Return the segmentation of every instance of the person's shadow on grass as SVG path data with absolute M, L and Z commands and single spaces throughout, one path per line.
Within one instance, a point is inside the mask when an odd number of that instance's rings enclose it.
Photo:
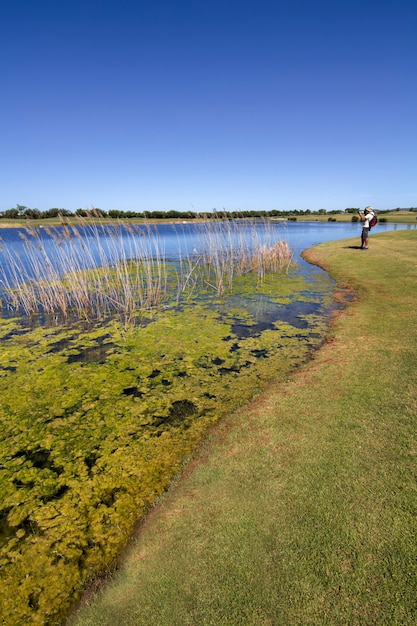
M 363 248 L 359 245 L 353 245 L 351 246 L 344 246 L 345 249 L 356 249 L 360 250 Z

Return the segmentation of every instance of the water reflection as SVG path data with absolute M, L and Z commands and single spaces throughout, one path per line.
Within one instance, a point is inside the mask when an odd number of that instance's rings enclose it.
M 221 304 L 216 307 L 220 314 L 220 319 L 222 319 L 222 314 L 230 320 L 230 311 L 237 310 L 245 311 L 251 317 L 251 323 L 248 324 L 243 321 L 237 320 L 232 323 L 232 332 L 240 339 L 260 336 L 264 330 L 276 330 L 276 323 L 286 323 L 296 328 L 303 329 L 308 328 L 309 324 L 305 317 L 314 314 L 324 313 L 322 302 L 301 301 L 297 300 L 289 304 L 279 304 L 275 301 L 260 293 L 256 298 L 240 296 L 228 298 L 226 302 Z

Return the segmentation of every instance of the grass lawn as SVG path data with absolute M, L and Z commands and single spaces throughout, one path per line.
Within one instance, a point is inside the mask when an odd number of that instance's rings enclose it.
M 383 220 L 388 223 L 402 223 L 417 224 L 417 216 L 415 212 L 405 211 L 393 211 L 386 213 L 378 213 L 377 210 L 378 220 Z M 297 215 L 297 221 L 312 221 L 327 222 L 330 218 L 334 219 L 338 222 L 351 222 L 353 215 L 358 215 L 356 214 L 344 213 L 332 214 L 327 213 L 322 215 Z
M 58 227 L 63 225 L 63 223 L 73 226 L 111 224 L 116 225 L 122 222 L 129 224 L 147 224 L 170 223 L 176 222 L 181 224 L 183 219 L 153 219 L 133 218 L 120 219 L 104 218 L 91 217 L 85 218 L 80 218 L 76 216 L 64 217 L 64 222 L 60 217 L 52 218 L 43 218 L 35 220 L 21 219 L 8 219 L 4 218 L 0 219 L 0 228 L 7 228 L 18 227 L 20 228 L 33 227 L 37 228 L 42 227 Z M 196 219 L 192 220 L 185 220 L 189 222 L 196 222 L 205 221 L 202 219 Z
M 138 529 L 113 579 L 99 592 L 89 593 L 71 621 L 72 626 L 177 626 L 192 625 L 235 626 L 412 625 L 417 624 L 417 397 L 417 230 L 374 234 L 368 252 L 355 249 L 356 239 L 322 244 L 308 253 L 309 258 L 327 267 L 340 284 L 354 288 L 355 299 L 334 321 L 327 343 L 316 353 L 314 359 L 284 382 L 271 386 L 247 406 L 219 423 L 185 472 Z
M 123 220 L 108 218 L 98 218 L 90 217 L 83 221 L 75 217 L 65 217 L 65 223 L 76 226 L 83 224 L 97 225 L 108 224 L 117 224 L 124 221 L 128 224 L 142 224 L 183 223 L 183 218 L 173 219 L 168 218 L 164 219 L 159 219 L 127 218 Z M 52 227 L 61 226 L 63 222 L 59 217 L 54 218 L 44 218 L 36 220 L 18 219 L 8 219 L 4 218 L 0 219 L 0 229 L 4 228 L 19 227 L 24 228 L 29 226 L 34 227 Z M 379 218 L 391 223 L 404 223 L 417 224 L 417 216 L 415 212 L 405 211 L 391 211 L 393 212 L 379 214 Z M 343 213 L 333 214 L 328 213 L 321 215 L 316 214 L 304 215 L 296 215 L 297 221 L 311 221 L 328 222 L 330 217 L 334 219 L 338 222 L 352 222 L 352 214 Z M 203 217 L 194 219 L 184 219 L 188 223 L 195 223 L 208 221 L 204 216 Z

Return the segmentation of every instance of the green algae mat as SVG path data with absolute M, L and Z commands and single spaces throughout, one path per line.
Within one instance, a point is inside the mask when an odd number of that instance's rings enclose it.
M 312 277 L 292 267 L 288 275 L 270 275 L 256 288 L 247 276 L 238 280 L 233 296 L 217 299 L 197 299 L 188 305 L 154 312 L 140 326 L 126 326 L 114 320 L 88 327 L 84 325 L 27 327 L 20 319 L 0 319 L 0 416 L 2 437 L 0 444 L 0 513 L 1 621 L 9 626 L 59 623 L 87 583 L 110 567 L 138 521 L 183 468 L 211 425 L 259 393 L 271 379 L 282 379 L 299 366 L 322 343 L 327 325 L 326 312 L 331 304 L 334 282 L 323 273 Z
M 403 231 L 372 236 L 368 252 L 357 250 L 357 240 L 324 244 L 309 252 L 309 258 L 327 266 L 338 282 L 354 287 L 356 298 L 337 318 L 324 344 L 308 364 L 282 380 L 275 381 L 253 401 L 218 422 L 186 473 L 149 514 L 119 566 L 119 570 L 102 592 L 88 595 L 70 623 L 74 626 L 192 626 L 261 626 L 414 626 L 417 622 L 417 375 L 417 231 Z

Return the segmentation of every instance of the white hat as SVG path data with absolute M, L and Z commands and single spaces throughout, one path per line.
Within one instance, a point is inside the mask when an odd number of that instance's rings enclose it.
M 364 213 L 370 213 L 368 212 L 374 213 L 373 207 L 369 206 L 364 209 Z

